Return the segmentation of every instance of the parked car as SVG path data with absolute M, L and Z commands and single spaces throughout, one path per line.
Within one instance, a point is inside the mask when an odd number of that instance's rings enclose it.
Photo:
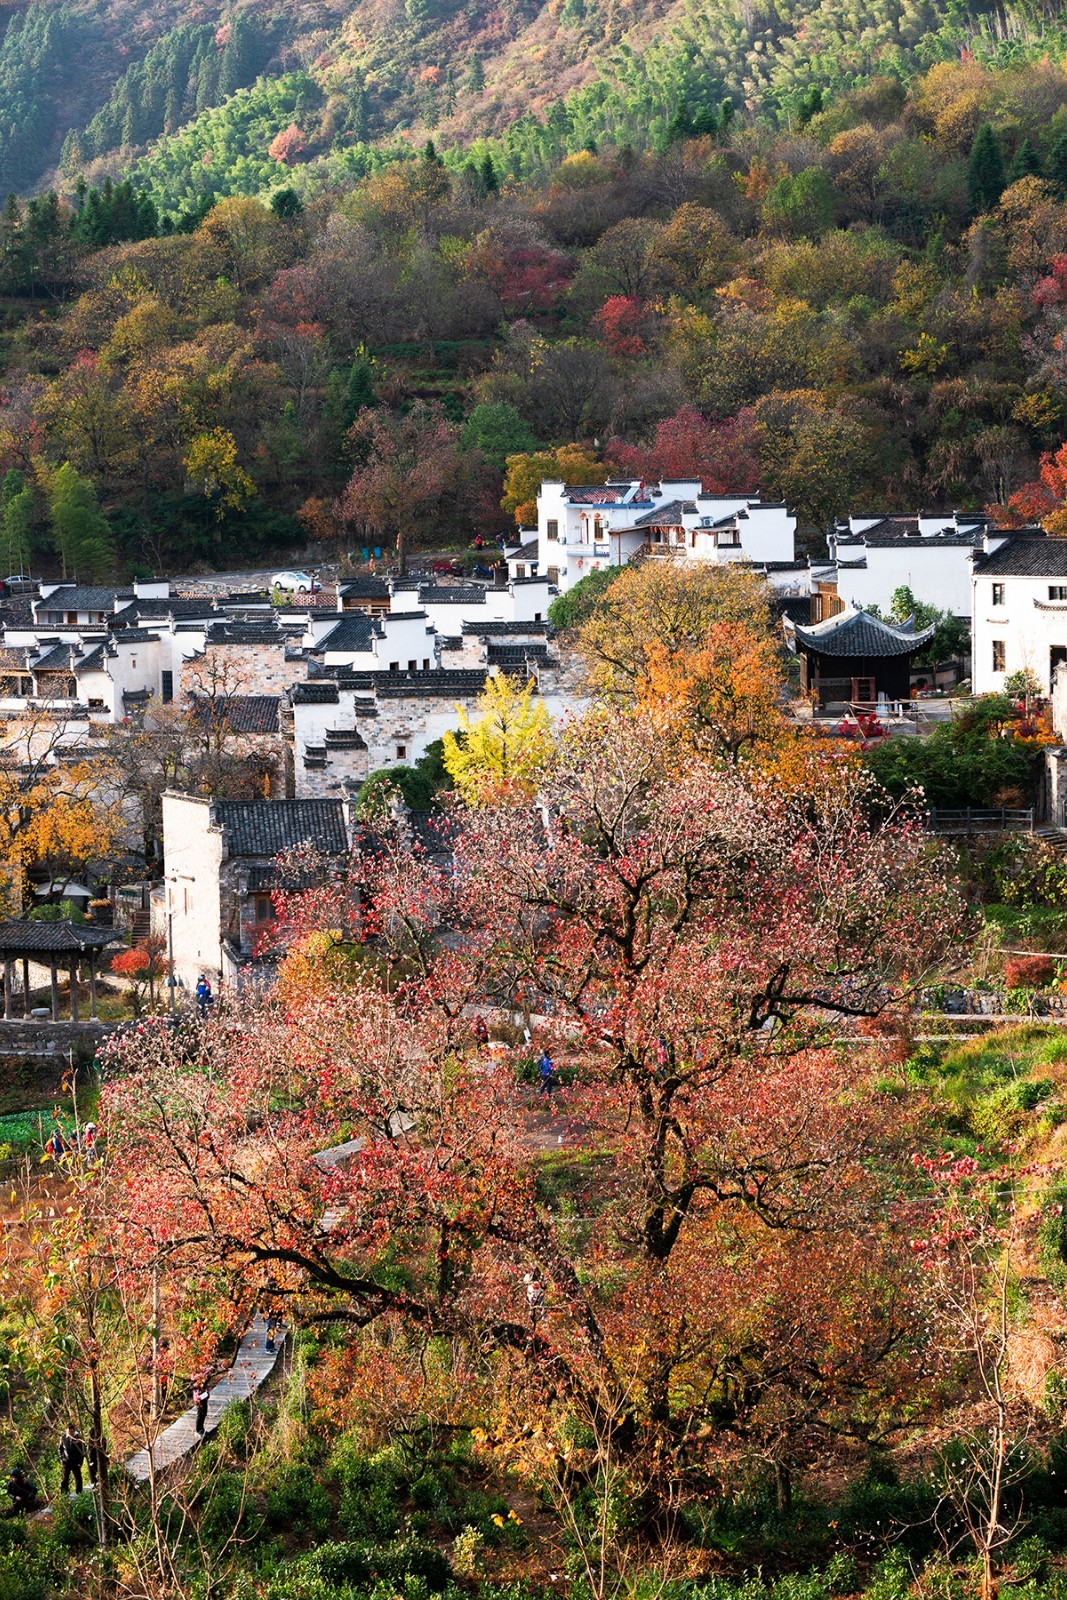
M 454 559 L 435 561 L 432 566 L 433 575 L 445 575 L 460 576 L 464 575 L 466 569 L 461 561 Z
M 283 571 L 273 575 L 271 581 L 272 589 L 288 593 L 307 594 L 320 591 L 321 586 L 311 575 L 302 571 Z

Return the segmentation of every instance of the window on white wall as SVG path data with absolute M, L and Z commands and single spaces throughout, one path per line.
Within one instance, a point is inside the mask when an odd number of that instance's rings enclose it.
M 1006 661 L 1006 651 L 1005 642 L 1000 640 L 992 640 L 992 672 L 999 673 L 1005 671 Z
M 1005 602 L 1005 587 L 1003 583 L 993 583 L 992 588 L 992 604 L 995 606 L 1002 606 Z
M 1067 585 L 1049 585 L 1048 598 L 1052 601 L 1062 601 L 1067 600 Z

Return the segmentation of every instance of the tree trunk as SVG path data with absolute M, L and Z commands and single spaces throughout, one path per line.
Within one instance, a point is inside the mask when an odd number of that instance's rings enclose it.
M 782 1513 L 788 1513 L 792 1507 L 792 1487 L 791 1476 L 788 1466 L 777 1460 L 774 1465 L 777 1510 Z

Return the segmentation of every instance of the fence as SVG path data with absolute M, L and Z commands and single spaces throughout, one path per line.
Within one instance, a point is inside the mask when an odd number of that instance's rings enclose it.
M 931 827 L 934 832 L 949 835 L 969 835 L 991 832 L 1017 832 L 1034 830 L 1034 809 L 1014 809 L 1002 808 L 980 809 L 968 808 L 961 810 L 932 809 L 931 814 Z

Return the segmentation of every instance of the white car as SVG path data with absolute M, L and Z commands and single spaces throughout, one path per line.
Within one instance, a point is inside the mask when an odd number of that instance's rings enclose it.
M 273 575 L 271 581 L 272 589 L 288 593 L 305 594 L 319 591 L 322 586 L 307 573 L 300 571 L 283 571 Z

